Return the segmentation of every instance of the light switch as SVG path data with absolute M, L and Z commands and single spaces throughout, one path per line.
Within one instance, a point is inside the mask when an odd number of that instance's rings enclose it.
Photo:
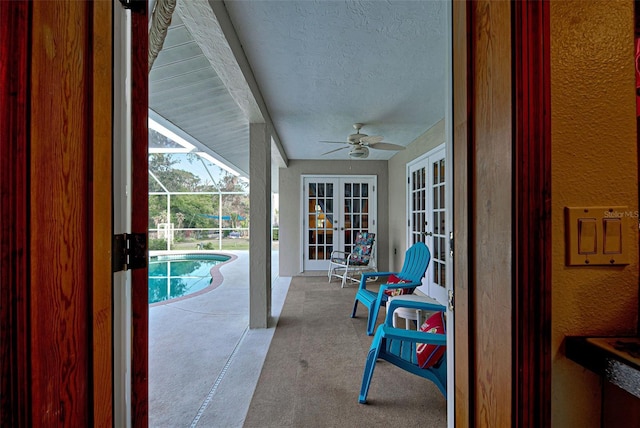
M 603 250 L 604 254 L 613 254 L 617 255 L 622 253 L 622 220 L 619 218 L 605 218 L 603 221 L 604 231 Z
M 630 210 L 625 206 L 604 206 L 600 207 L 565 207 L 565 228 L 566 264 L 570 266 L 605 265 L 620 265 L 629 264 L 629 258 L 630 244 L 634 238 L 635 231 L 631 222 L 637 221 L 637 211 Z
M 578 218 L 578 253 L 583 255 L 597 254 L 597 238 L 596 234 L 597 228 L 596 218 Z

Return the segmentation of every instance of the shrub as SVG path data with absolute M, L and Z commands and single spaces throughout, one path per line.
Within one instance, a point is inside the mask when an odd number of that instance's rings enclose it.
M 149 239 L 148 249 L 151 250 L 166 250 L 167 248 L 167 241 L 164 239 L 156 239 L 150 238 L 152 239 Z

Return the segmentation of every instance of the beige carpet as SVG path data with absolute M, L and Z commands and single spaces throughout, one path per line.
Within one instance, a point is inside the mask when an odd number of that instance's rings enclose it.
M 355 292 L 354 285 L 341 290 L 339 281 L 328 283 L 326 277 L 301 277 L 293 278 L 279 321 L 243 426 L 248 428 L 263 427 L 446 427 L 446 401 L 434 385 L 427 380 L 410 374 L 384 361 L 379 361 L 375 370 L 366 405 L 358 404 L 358 398 L 366 355 L 372 338 L 366 335 L 366 309 L 359 304 L 357 319 L 350 318 Z M 385 310 L 379 317 L 381 321 Z

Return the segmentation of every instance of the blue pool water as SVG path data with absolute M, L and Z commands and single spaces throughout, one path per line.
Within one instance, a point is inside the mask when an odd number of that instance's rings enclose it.
M 180 255 L 162 255 L 150 257 L 149 264 L 149 303 L 155 303 L 187 295 L 201 290 L 209 286 L 212 280 L 210 272 L 212 267 L 229 260 L 229 256 L 210 254 L 182 254 Z

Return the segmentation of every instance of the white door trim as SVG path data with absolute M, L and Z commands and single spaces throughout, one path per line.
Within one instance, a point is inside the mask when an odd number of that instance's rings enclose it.
M 445 213 L 448 237 L 447 244 L 446 284 L 448 292 L 453 296 L 454 285 L 453 266 L 453 255 L 451 247 L 453 232 L 453 206 L 454 202 L 453 193 L 454 186 L 453 175 L 453 61 L 453 24 L 452 1 L 447 1 L 446 6 L 446 30 L 447 38 L 445 70 L 446 81 L 445 88 L 445 163 L 446 167 L 445 174 L 446 191 L 445 196 L 445 203 L 447 208 Z M 453 308 L 447 307 L 447 387 L 447 424 L 449 428 L 455 428 L 455 350 L 454 346 L 455 314 Z
M 131 217 L 132 213 L 130 192 L 131 186 L 131 55 L 131 11 L 126 9 L 118 2 L 113 2 L 114 33 L 113 96 L 114 111 L 113 126 L 113 234 L 131 233 Z M 131 408 L 131 363 L 132 359 L 131 336 L 132 327 L 131 284 L 131 270 L 113 273 L 113 377 L 113 425 L 125 428 L 130 427 L 132 419 Z

